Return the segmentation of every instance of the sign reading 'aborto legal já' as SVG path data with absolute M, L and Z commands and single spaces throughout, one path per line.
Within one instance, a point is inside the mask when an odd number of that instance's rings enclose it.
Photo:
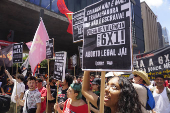
M 102 71 L 132 71 L 132 55 L 131 34 L 131 17 L 130 0 L 105 0 L 101 1 L 86 7 L 85 9 L 84 26 L 84 33 L 83 52 L 83 70 Z

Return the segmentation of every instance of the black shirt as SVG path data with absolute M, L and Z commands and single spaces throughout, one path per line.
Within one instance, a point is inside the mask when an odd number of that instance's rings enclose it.
M 65 102 L 67 99 L 67 92 L 68 88 L 64 90 L 62 90 L 62 87 L 59 87 L 58 92 L 58 103 L 63 102 Z M 55 93 L 54 91 L 52 95 L 55 99 L 56 98 L 57 92 L 56 90 Z
M 7 84 L 2 87 L 3 88 L 5 93 L 11 96 L 13 90 L 14 84 L 11 85 Z
M 50 84 L 50 90 L 52 95 L 55 91 L 56 93 L 57 87 L 57 85 L 53 85 L 52 87 Z M 47 102 L 52 103 L 56 103 L 56 96 L 54 100 L 50 100 Z

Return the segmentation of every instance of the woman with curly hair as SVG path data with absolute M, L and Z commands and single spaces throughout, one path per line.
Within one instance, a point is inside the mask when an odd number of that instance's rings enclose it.
M 142 113 L 141 108 L 140 102 L 138 98 L 138 95 L 133 86 L 131 82 L 124 77 L 116 76 L 112 78 L 111 78 L 107 84 L 105 88 L 105 92 L 104 103 L 105 109 L 104 113 Z M 88 71 L 86 71 L 84 75 L 83 85 L 82 89 L 82 93 L 85 97 L 87 99 L 91 102 L 94 106 L 99 107 L 100 98 L 89 89 L 90 85 L 90 72 Z

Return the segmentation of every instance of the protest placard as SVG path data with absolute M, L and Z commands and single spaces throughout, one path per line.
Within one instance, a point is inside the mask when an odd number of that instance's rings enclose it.
M 55 56 L 54 71 L 54 76 L 56 79 L 61 81 L 64 82 L 65 76 L 66 61 L 66 59 L 67 53 L 65 52 L 55 52 Z
M 72 65 L 74 68 L 77 64 L 77 55 L 76 54 L 72 56 Z
M 72 25 L 73 29 L 73 42 L 75 43 L 76 42 L 83 41 L 83 30 L 84 16 L 84 10 L 85 9 L 81 10 L 77 12 L 76 12 L 71 16 L 73 17 L 72 19 L 73 27 Z
M 13 44 L 13 63 L 22 63 L 23 61 L 23 43 L 17 43 Z
M 52 59 L 53 58 L 54 48 L 54 39 L 53 38 L 46 41 L 46 59 Z
M 105 0 L 101 1 L 86 7 L 85 9 L 84 22 L 84 29 L 83 52 L 83 70 L 100 71 L 132 71 L 132 53 L 131 32 L 131 17 L 130 0 L 125 0 L 117 1 L 119 0 L 112 1 Z
M 79 46 L 78 47 L 79 54 L 80 64 L 81 69 L 82 67 L 82 59 L 83 55 L 82 57 L 83 52 L 82 54 L 83 50 L 83 48 Z

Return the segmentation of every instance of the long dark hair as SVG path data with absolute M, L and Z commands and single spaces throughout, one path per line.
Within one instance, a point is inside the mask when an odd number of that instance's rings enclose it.
M 116 113 L 142 113 L 141 109 L 141 105 L 139 100 L 138 95 L 132 84 L 128 79 L 124 77 L 118 76 L 119 80 L 118 79 L 118 83 L 121 89 L 119 90 L 121 90 L 118 101 L 117 105 L 118 107 L 116 111 Z M 105 107 L 105 112 L 103 113 L 111 113 L 111 109 L 109 107 Z

